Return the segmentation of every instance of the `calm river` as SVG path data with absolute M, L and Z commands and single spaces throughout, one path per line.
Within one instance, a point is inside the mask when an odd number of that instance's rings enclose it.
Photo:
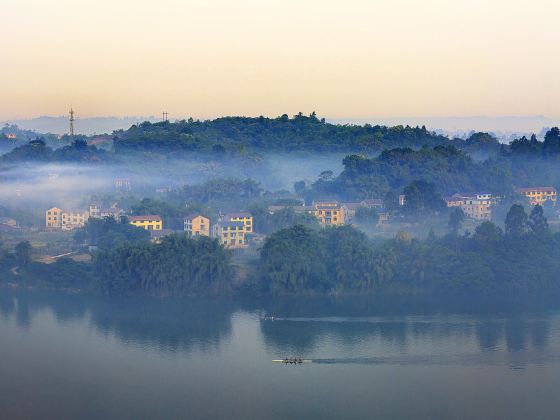
M 320 300 L 284 300 L 273 302 L 196 299 L 105 299 L 52 293 L 0 290 L 0 418 L 83 419 L 143 418 L 163 419 L 339 419 L 346 418 L 375 419 L 560 419 L 560 310 L 548 306 L 448 303 L 376 302 L 366 299 Z M 296 356 L 314 360 L 297 367 L 270 362 L 274 359 Z M 275 320 L 260 320 L 260 314 L 274 315 Z

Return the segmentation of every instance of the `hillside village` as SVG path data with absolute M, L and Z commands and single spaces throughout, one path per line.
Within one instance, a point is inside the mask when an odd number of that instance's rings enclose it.
M 315 117 L 299 115 L 292 118 L 219 120 L 212 122 L 145 123 L 114 135 L 112 148 L 98 149 L 84 137 L 64 138 L 65 146 L 54 147 L 52 138 L 31 140 L 3 155 L 5 180 L 21 179 L 24 184 L 14 184 L 16 199 L 1 206 L 0 232 L 6 255 L 13 259 L 17 245 L 28 246 L 32 261 L 51 263 L 67 259 L 95 264 L 105 251 L 112 255 L 102 266 L 111 267 L 111 257 L 120 263 L 127 259 L 119 252 L 138 252 L 143 262 L 150 252 L 165 254 L 167 247 L 177 247 L 189 255 L 191 247 L 200 247 L 196 253 L 225 261 L 231 257 L 240 278 L 268 258 L 267 248 L 278 242 L 295 250 L 304 237 L 312 241 L 307 245 L 321 250 L 318 260 L 333 252 L 334 241 L 348 240 L 380 247 L 376 252 L 383 254 L 383 244 L 399 239 L 432 243 L 460 237 L 465 240 L 484 233 L 495 239 L 512 230 L 507 216 L 518 218 L 520 232 L 559 232 L 560 213 L 556 205 L 560 177 L 556 162 L 560 155 L 560 129 L 549 129 L 542 143 L 534 136 L 502 144 L 490 136 L 475 132 L 467 140 L 445 138 L 421 128 L 402 127 L 332 126 Z M 286 148 L 279 131 L 270 127 L 287 129 L 295 135 L 300 149 L 308 149 L 321 156 L 324 151 L 338 151 L 347 155 L 309 165 L 318 170 L 313 175 L 295 169 L 293 163 L 281 170 L 271 168 L 274 158 L 267 154 L 275 147 Z M 228 142 L 215 134 L 224 129 L 223 124 L 240 130 L 227 130 Z M 21 170 L 17 163 L 42 168 L 37 173 Z M 79 188 L 55 192 L 70 180 Z M 379 141 L 380 154 L 374 153 L 373 134 Z M 302 132 L 314 134 L 313 141 L 299 137 Z M 270 144 L 266 147 L 255 140 L 265 137 Z M 157 266 L 169 268 L 163 255 Z M 296 162 L 314 162 L 294 156 Z M 194 242 L 187 238 L 212 238 Z M 376 259 L 366 258 L 361 262 L 374 263 Z M 83 168 L 84 172 L 75 175 L 75 168 Z M 367 151 L 361 146 L 372 143 Z M 453 253 L 461 248 L 453 245 Z M 345 136 L 334 135 L 331 129 Z M 47 184 L 35 189 L 32 185 Z M 301 251 L 288 257 L 294 259 Z
M 45 213 L 45 230 L 50 231 L 68 231 L 83 228 L 88 220 L 95 219 L 111 218 L 117 221 L 126 220 L 131 225 L 149 231 L 152 242 L 158 242 L 163 237 L 171 234 L 184 233 L 189 237 L 197 237 L 202 236 L 215 238 L 225 247 L 231 249 L 241 249 L 261 246 L 266 236 L 255 230 L 253 216 L 249 211 L 235 211 L 219 212 L 217 219 L 213 220 L 201 213 L 192 213 L 183 218 L 183 230 L 169 229 L 162 215 L 131 215 L 130 211 L 120 208 L 115 204 L 106 208 L 97 203 L 92 203 L 86 211 L 68 210 L 57 207 L 48 208 Z M 314 201 L 311 205 L 270 205 L 267 209 L 270 216 L 287 209 L 297 214 L 306 214 L 315 217 L 320 227 L 338 226 L 354 224 L 357 212 L 367 209 L 376 211 L 377 219 L 373 224 L 378 227 L 391 224 L 390 213 L 384 207 L 383 199 L 368 199 L 354 202 L 339 202 L 335 200 Z M 448 208 L 458 208 L 462 210 L 466 218 L 476 221 L 488 221 L 492 219 L 492 208 L 504 198 L 487 193 L 467 194 L 458 193 L 443 199 Z M 557 205 L 557 190 L 552 187 L 517 188 L 516 193 L 524 196 L 530 205 Z M 399 206 L 404 206 L 406 202 L 406 195 L 399 195 Z M 130 188 L 130 182 L 120 182 L 118 187 Z M 15 221 L 4 221 L 13 225 Z

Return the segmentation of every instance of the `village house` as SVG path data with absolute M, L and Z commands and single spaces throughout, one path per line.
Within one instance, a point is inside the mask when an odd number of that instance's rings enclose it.
M 553 187 L 534 187 L 530 188 L 518 188 L 514 191 L 526 197 L 529 201 L 531 205 L 542 205 L 549 201 L 554 205 L 556 205 L 557 197 L 557 190 Z
M 269 206 L 268 210 L 271 215 L 283 209 L 288 208 L 292 209 L 297 213 L 307 213 L 315 216 L 322 226 L 333 226 L 344 225 L 346 222 L 346 210 L 344 206 L 333 200 L 326 200 L 314 202 L 312 206 Z M 354 205 L 359 203 L 346 203 L 349 212 L 355 212 L 355 211 L 359 205 Z
M 205 236 L 210 236 L 210 220 L 200 214 L 192 214 L 187 216 L 184 220 L 184 231 L 186 232 L 188 237 Z
M 51 229 L 60 229 L 62 226 L 62 216 L 63 210 L 54 206 L 46 211 L 45 221 L 46 228 Z
M 370 208 L 379 209 L 383 208 L 384 204 L 384 201 L 381 199 L 368 199 L 361 201 L 361 204 L 366 207 Z
M 52 229 L 71 230 L 83 227 L 85 226 L 85 222 L 89 219 L 89 212 L 68 212 L 56 207 L 54 207 L 47 210 L 45 216 L 45 225 L 47 229 Z
M 314 214 L 315 207 L 311 206 L 300 205 L 296 206 L 282 205 L 271 205 L 269 206 L 268 207 L 268 211 L 271 215 L 277 212 L 287 208 L 291 209 L 296 213 L 300 213 L 298 214 L 305 213 Z
M 8 217 L 0 217 L 0 232 L 12 232 L 17 229 L 19 229 L 19 225 L 18 223 L 15 219 Z
M 16 220 L 12 218 L 8 217 L 0 217 L 0 225 L 2 225 L 13 228 L 17 228 L 18 226 L 18 224 Z
M 234 213 L 228 213 L 221 219 L 230 222 L 242 222 L 246 233 L 253 233 L 253 217 L 251 213 L 245 212 L 238 212 Z
M 163 221 L 160 215 L 141 215 L 139 216 L 129 216 L 129 223 L 134 226 L 143 228 L 150 231 L 154 230 L 155 231 L 161 231 L 163 228 Z
M 224 220 L 217 223 L 215 229 L 214 236 L 218 239 L 220 243 L 228 248 L 243 248 L 247 246 L 246 241 L 246 233 L 244 223 L 240 221 L 233 222 Z
M 319 222 L 323 226 L 337 226 L 345 224 L 345 211 L 343 207 L 336 201 L 320 201 L 318 202 L 314 202 L 314 213 L 317 218 Z
M 491 206 L 496 203 L 496 200 L 491 194 L 484 193 L 480 194 L 466 195 L 459 194 L 455 194 L 452 196 L 444 198 L 448 207 L 457 207 L 461 208 L 467 217 L 476 220 L 491 220 Z
M 358 202 L 348 202 L 346 203 L 342 203 L 341 206 L 344 210 L 345 214 L 347 220 L 350 221 L 354 218 L 357 210 L 361 207 L 363 207 L 362 203 Z
M 125 214 L 124 210 L 119 208 L 115 205 L 110 206 L 112 207 L 106 208 L 102 207 L 100 203 L 92 203 L 89 207 L 89 218 L 97 218 L 101 219 L 106 218 L 112 218 L 116 220 L 116 221 L 120 221 L 121 217 Z
M 352 202 L 342 203 L 341 205 L 344 210 L 345 216 L 346 221 L 351 221 L 354 217 L 357 210 L 361 207 L 369 208 L 378 210 L 383 208 L 383 199 L 366 199 L 368 200 L 363 200 L 359 202 Z
M 225 246 L 232 249 L 239 248 L 247 248 L 249 237 L 253 235 L 253 216 L 247 212 L 237 212 L 235 213 L 226 213 L 213 228 L 213 236 L 215 237 Z

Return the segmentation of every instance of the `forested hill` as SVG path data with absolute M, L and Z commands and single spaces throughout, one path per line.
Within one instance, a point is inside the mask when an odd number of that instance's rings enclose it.
M 116 132 L 114 144 L 116 152 L 135 151 L 202 151 L 218 153 L 237 152 L 241 150 L 270 151 L 363 152 L 369 153 L 397 147 L 419 148 L 425 145 L 431 147 L 451 144 L 467 147 L 467 143 L 460 140 L 452 140 L 429 131 L 424 127 L 392 127 L 364 125 L 338 125 L 325 122 L 313 113 L 309 117 L 299 114 L 290 119 L 286 114 L 276 118 L 225 117 L 205 121 L 185 120 L 172 123 L 168 122 L 152 123 L 146 122 L 136 125 L 125 131 Z M 496 146 L 500 146 L 496 140 L 492 139 Z

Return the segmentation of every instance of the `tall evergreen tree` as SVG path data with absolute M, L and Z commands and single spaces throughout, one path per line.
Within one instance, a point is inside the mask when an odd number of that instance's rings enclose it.
M 505 227 L 506 235 L 511 236 L 517 237 L 522 235 L 526 232 L 527 228 L 528 220 L 527 215 L 523 207 L 518 204 L 513 204 L 506 216 Z
M 540 205 L 536 205 L 532 210 L 530 214 L 528 223 L 531 230 L 534 234 L 541 235 L 545 234 L 549 232 L 549 227 L 547 219 L 544 215 L 543 209 Z

